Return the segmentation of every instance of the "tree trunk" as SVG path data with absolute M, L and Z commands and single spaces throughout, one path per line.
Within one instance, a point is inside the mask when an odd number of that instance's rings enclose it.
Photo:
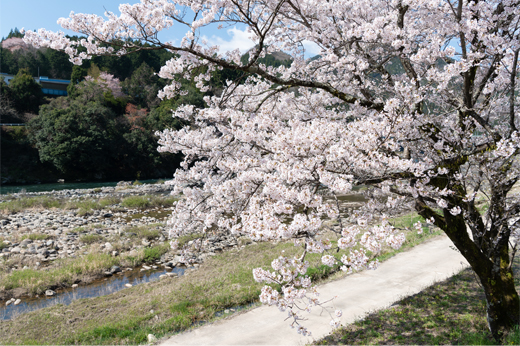
M 489 329 L 494 339 L 500 342 L 504 334 L 520 324 L 520 300 L 519 295 L 515 288 L 513 273 L 510 264 L 508 238 L 500 248 L 491 249 L 486 245 L 485 251 L 470 238 L 462 215 L 453 216 L 445 210 L 443 219 L 436 223 L 446 234 L 465 258 L 479 278 L 485 293 L 487 306 L 487 319 Z M 439 216 L 432 210 L 424 207 L 424 204 L 416 203 L 416 209 L 425 219 L 434 216 Z M 492 244 L 489 239 L 483 244 Z
M 512 269 L 508 267 L 509 261 L 501 261 L 500 268 L 493 268 L 489 273 L 476 273 L 479 277 L 486 296 L 487 316 L 488 326 L 495 340 L 500 341 L 504 333 L 512 329 L 520 324 L 520 299 L 515 287 Z

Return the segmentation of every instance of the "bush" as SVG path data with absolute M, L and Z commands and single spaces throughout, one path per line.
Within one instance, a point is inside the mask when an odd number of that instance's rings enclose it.
M 128 208 L 146 208 L 151 206 L 150 199 L 149 197 L 145 195 L 146 196 L 132 196 L 124 198 L 121 202 L 121 206 Z
M 107 206 L 119 204 L 121 200 L 119 198 L 115 197 L 108 197 L 99 200 L 99 204 L 101 207 L 102 208 L 106 208 Z
M 144 254 L 143 261 L 147 263 L 153 262 L 159 260 L 163 254 L 167 252 L 170 246 L 166 245 L 159 245 L 161 246 L 156 246 L 151 248 L 147 248 L 144 250 Z
M 88 234 L 90 235 L 85 235 L 80 238 L 80 241 L 84 243 L 89 245 L 93 243 L 101 241 L 104 238 L 100 235 L 94 234 Z
M 32 234 L 24 235 L 20 238 L 22 239 L 20 240 L 29 239 L 33 241 L 40 240 L 45 240 L 51 238 L 51 236 L 47 234 L 35 233 Z
M 145 238 L 149 240 L 151 240 L 160 236 L 160 231 L 157 229 L 151 229 L 150 226 L 141 226 L 139 227 L 133 227 L 126 229 L 125 233 L 132 233 L 136 234 L 132 236 L 140 238 Z
M 12 213 L 15 213 L 25 209 L 32 208 L 42 208 L 47 209 L 54 208 L 58 208 L 61 206 L 61 202 L 58 200 L 50 197 L 44 196 L 46 197 L 35 197 L 29 198 L 25 197 L 13 200 L 0 203 L 0 210 L 6 210 Z

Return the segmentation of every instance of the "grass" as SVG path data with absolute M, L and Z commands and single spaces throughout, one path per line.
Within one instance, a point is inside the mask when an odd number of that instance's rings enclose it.
M 285 251 L 284 255 L 291 257 L 302 250 L 291 243 L 260 243 L 249 246 L 239 251 L 227 251 L 207 259 L 199 269 L 177 279 L 168 279 L 157 282 L 140 285 L 103 297 L 78 300 L 67 306 L 57 306 L 28 313 L 10 321 L 4 321 L 0 326 L 0 339 L 7 343 L 24 343 L 28 342 L 60 344 L 130 344 L 145 343 L 148 334 L 153 334 L 159 338 L 165 335 L 184 330 L 196 324 L 215 320 L 217 312 L 230 308 L 249 306 L 258 302 L 258 295 L 263 284 L 255 282 L 251 273 L 253 268 L 262 267 L 269 270 L 271 261 Z M 311 264 L 308 274 L 317 279 L 331 278 L 332 271 L 321 266 L 318 254 L 308 257 Z M 408 231 L 410 241 L 419 242 L 436 235 L 427 231 L 415 239 L 410 235 L 416 231 Z M 161 249 L 147 251 L 143 253 L 143 261 L 149 254 L 151 260 L 158 258 Z M 390 256 L 392 252 L 385 248 L 385 255 Z M 336 273 L 334 277 L 344 273 Z
M 54 208 L 70 210 L 76 210 L 79 216 L 91 215 L 96 210 L 100 210 L 110 208 L 113 210 L 120 211 L 121 207 L 142 209 L 155 208 L 170 208 L 177 199 L 171 196 L 143 195 L 145 196 L 130 196 L 122 199 L 117 197 L 93 198 L 84 198 L 77 200 L 72 200 L 60 199 L 46 196 L 30 197 L 23 197 L 6 201 L 0 203 L 0 212 L 7 214 L 14 214 L 29 209 L 50 209 Z
M 124 198 L 121 202 L 121 206 L 128 208 L 135 208 L 142 209 L 156 207 L 171 207 L 177 199 L 173 197 L 169 196 L 144 195 L 142 196 L 131 196 Z
M 103 208 L 105 208 L 112 205 L 116 205 L 120 203 L 121 201 L 121 199 L 117 197 L 107 197 L 99 200 L 99 205 Z
M 80 280 L 86 275 L 94 275 L 103 273 L 108 268 L 117 264 L 120 259 L 104 254 L 96 253 L 92 253 L 85 256 L 77 258 L 59 260 L 57 267 L 47 270 L 39 270 L 29 269 L 17 270 L 5 275 L 0 276 L 0 288 L 6 290 L 22 288 L 33 294 L 40 294 L 50 287 L 66 287 L 72 285 L 75 281 Z
M 116 205 L 120 203 L 120 199 L 116 197 L 107 197 L 109 198 L 93 199 L 84 199 L 77 201 L 68 201 L 63 208 L 68 209 L 78 209 L 78 215 L 82 216 L 91 214 L 95 210 L 101 210 L 106 208 L 110 206 Z
M 125 233 L 126 233 L 132 237 L 143 239 L 141 238 L 145 238 L 149 240 L 152 240 L 159 237 L 160 235 L 160 230 L 155 228 L 158 225 L 153 224 L 152 225 L 140 226 L 130 227 L 125 229 Z
M 292 252 L 295 247 L 291 244 L 277 244 L 262 243 L 250 247 L 250 251 L 226 252 L 207 260 L 206 265 L 186 276 L 137 286 L 103 297 L 78 300 L 67 306 L 56 306 L 28 313 L 10 321 L 5 321 L 0 324 L 0 339 L 5 343 L 23 343 L 30 340 L 40 343 L 65 344 L 134 344 L 146 342 L 146 337 L 150 333 L 159 337 L 168 333 L 183 330 L 196 323 L 213 319 L 216 312 L 224 309 L 257 301 L 262 285 L 254 280 L 251 274 L 252 269 L 258 266 L 268 267 L 272 259 L 278 256 L 281 250 Z M 75 319 L 74 323 L 67 322 L 73 315 Z M 75 311 L 72 315 L 68 311 Z
M 31 233 L 33 234 L 28 234 L 24 235 L 20 238 L 20 242 L 21 241 L 25 239 L 29 239 L 33 241 L 42 240 L 46 240 L 53 237 L 51 235 L 39 233 Z
M 204 237 L 202 233 L 193 233 L 191 234 L 185 235 L 180 237 L 177 239 L 178 243 L 178 246 L 181 248 L 185 245 L 190 241 Z
M 10 213 L 16 213 L 26 209 L 35 208 L 47 209 L 54 208 L 59 208 L 61 205 L 61 201 L 57 199 L 46 196 L 41 197 L 24 197 L 0 203 L 0 210 Z
M 169 245 L 161 245 L 149 248 L 145 248 L 144 251 L 143 262 L 149 263 L 154 262 L 160 259 L 162 255 L 168 251 L 169 249 Z
M 476 345 L 497 345 L 496 341 L 492 337 L 487 328 L 485 295 L 472 270 L 467 268 L 458 274 L 442 282 L 436 284 L 424 290 L 420 293 L 403 299 L 397 302 L 390 308 L 372 313 L 364 319 L 349 325 L 318 341 L 317 345 L 339 345 L 406 344 L 438 345 L 443 344 Z M 502 340 L 503 344 L 512 345 L 520 345 L 520 331 L 516 329 Z M 516 286 L 520 285 L 520 259 L 516 256 L 514 268 Z
M 4 272 L 0 274 L 0 290 L 24 289 L 30 294 L 40 294 L 50 287 L 69 287 L 75 282 L 102 275 L 109 268 L 114 265 L 125 266 L 135 266 L 146 261 L 151 261 L 160 258 L 167 250 L 165 246 L 156 246 L 140 251 L 137 257 L 121 256 L 113 257 L 108 254 L 92 252 L 84 256 L 76 258 L 70 258 L 57 260 L 55 266 L 46 270 L 39 270 L 29 269 L 17 270 L 10 273 Z
M 102 241 L 104 239 L 103 236 L 96 234 L 89 234 L 81 237 L 80 236 L 80 241 L 88 245 L 98 242 Z
M 17 213 L 27 209 L 50 209 L 55 208 L 71 210 L 77 210 L 78 215 L 82 216 L 91 214 L 95 210 L 101 210 L 109 207 L 113 207 L 117 208 L 118 205 L 129 208 L 138 208 L 142 209 L 158 207 L 171 207 L 177 199 L 171 196 L 143 195 L 145 196 L 130 196 L 122 199 L 117 197 L 109 197 L 97 199 L 95 198 L 84 198 L 77 200 L 68 200 L 45 196 L 31 197 L 22 197 L 6 201 L 0 203 L 0 211 L 9 214 Z

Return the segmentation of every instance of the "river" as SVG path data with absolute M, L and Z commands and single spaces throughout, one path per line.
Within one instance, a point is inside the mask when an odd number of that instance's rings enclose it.
M 116 186 L 118 182 L 67 182 L 63 183 L 53 183 L 39 184 L 17 185 L 0 185 L 0 194 L 5 194 L 18 193 L 23 191 L 28 192 L 35 192 L 54 191 L 69 189 L 87 189 L 105 187 L 111 187 Z M 148 180 L 143 180 L 139 182 L 144 183 L 152 184 L 158 181 L 163 180 L 169 180 L 167 179 L 152 179 Z

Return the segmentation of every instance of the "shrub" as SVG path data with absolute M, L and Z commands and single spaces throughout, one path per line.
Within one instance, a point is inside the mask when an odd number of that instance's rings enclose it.
M 147 248 L 144 250 L 144 254 L 143 261 L 147 263 L 153 262 L 158 260 L 163 254 L 167 252 L 169 248 L 168 245 L 158 245 L 160 246 L 150 247 L 152 248 Z
M 80 241 L 86 244 L 90 244 L 101 241 L 104 238 L 100 235 L 94 234 L 88 234 L 90 235 L 85 235 L 80 238 Z
M 137 227 L 132 227 L 125 230 L 126 233 L 134 233 L 133 237 L 144 238 L 151 240 L 160 236 L 160 232 L 158 229 L 154 229 L 150 228 L 153 226 L 141 226 Z
M 150 204 L 150 199 L 149 197 L 145 195 L 146 196 L 132 196 L 124 198 L 121 202 L 121 206 L 128 208 L 145 208 L 150 207 L 151 203 Z
M 35 233 L 31 234 L 23 235 L 20 240 L 29 239 L 33 241 L 40 240 L 45 240 L 51 238 L 51 236 L 47 234 L 38 233 Z

